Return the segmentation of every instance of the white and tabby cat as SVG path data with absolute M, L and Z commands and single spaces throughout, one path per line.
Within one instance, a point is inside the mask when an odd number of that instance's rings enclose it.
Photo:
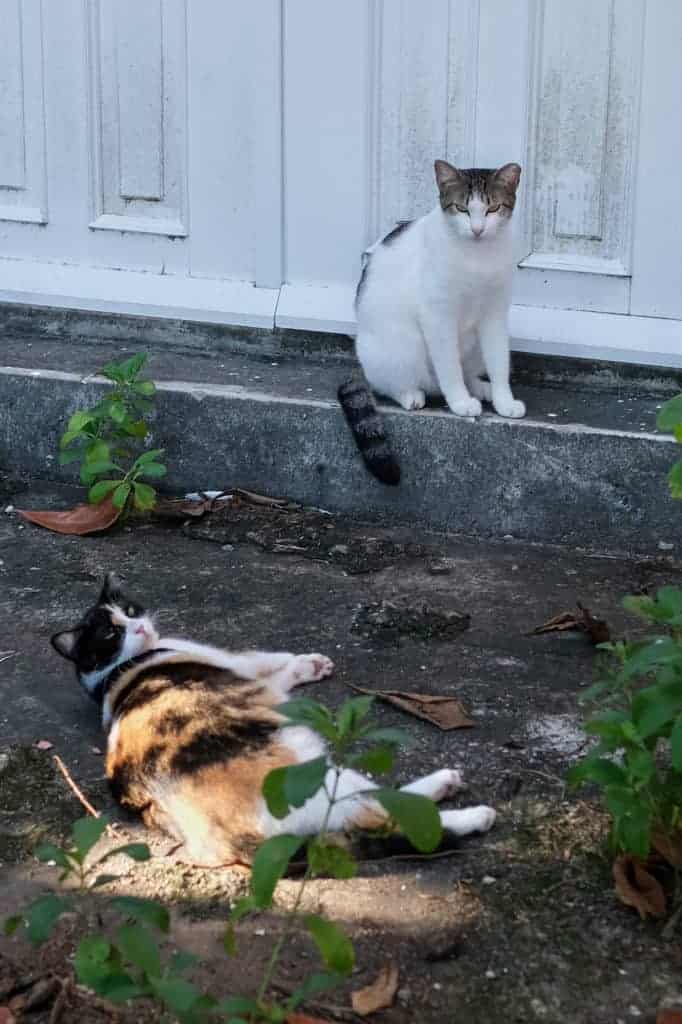
M 521 169 L 515 162 L 496 169 L 457 169 L 441 159 L 434 163 L 440 201 L 430 213 L 415 221 L 403 223 L 368 250 L 356 297 L 358 326 L 356 353 L 367 381 L 356 378 L 339 388 L 339 398 L 363 458 L 371 472 L 384 483 L 398 484 L 401 472 L 390 450 L 370 389 L 393 399 L 406 410 L 423 408 L 427 395 L 442 395 L 455 415 L 472 418 L 481 414 L 481 401 L 491 402 L 498 415 L 517 419 L 525 414 L 524 404 L 513 397 L 510 387 L 509 342 L 507 323 L 514 259 L 511 221 Z
M 321 828 L 329 805 L 324 789 L 280 821 L 270 814 L 262 796 L 262 784 L 270 770 L 323 756 L 326 747 L 318 734 L 303 726 L 286 725 L 276 708 L 294 687 L 330 676 L 334 664 L 323 655 L 255 652 L 235 653 L 181 639 L 160 638 L 142 606 L 124 597 L 119 581 L 110 573 L 97 602 L 76 626 L 52 636 L 54 649 L 74 663 L 80 684 L 101 706 L 107 737 L 106 773 L 116 799 L 141 813 L 146 824 L 160 828 L 184 844 L 186 855 L 196 863 L 208 866 L 250 860 L 261 841 L 278 833 L 313 834 Z M 376 787 L 358 772 L 343 770 L 336 796 L 345 799 L 333 808 L 328 826 L 334 831 L 381 827 L 388 819 L 381 805 L 359 792 Z M 488 830 L 494 822 L 495 812 L 487 806 L 440 812 L 444 829 L 458 836 Z M 463 787 L 458 771 L 443 769 L 407 785 L 403 789 L 441 800 Z

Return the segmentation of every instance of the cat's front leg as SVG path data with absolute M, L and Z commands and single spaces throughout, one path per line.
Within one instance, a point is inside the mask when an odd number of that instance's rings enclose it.
M 478 331 L 480 347 L 487 374 L 490 382 L 492 404 L 496 412 L 501 416 L 508 418 L 522 418 L 526 411 L 524 403 L 514 398 L 510 386 L 510 367 L 509 338 L 505 317 L 492 316 L 480 323 Z
M 424 312 L 421 317 L 421 323 L 427 347 L 440 389 L 449 407 L 454 414 L 463 417 L 475 417 L 481 414 L 482 408 L 480 400 L 471 395 L 465 383 L 459 346 L 453 317 L 446 311 L 441 310 L 437 312 Z

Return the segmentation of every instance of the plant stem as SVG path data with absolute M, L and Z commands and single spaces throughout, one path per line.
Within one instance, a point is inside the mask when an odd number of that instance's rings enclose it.
M 291 933 L 302 899 L 306 886 L 311 878 L 311 869 L 309 863 L 302 879 L 293 908 L 289 915 L 284 929 L 274 947 L 258 992 L 257 1001 L 261 1003 L 268 988 L 285 942 Z M 323 823 L 320 832 L 321 836 L 326 833 L 332 809 L 335 803 L 341 769 L 336 766 L 334 783 Z

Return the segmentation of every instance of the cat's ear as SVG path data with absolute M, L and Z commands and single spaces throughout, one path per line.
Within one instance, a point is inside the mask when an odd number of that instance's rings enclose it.
M 120 596 L 123 580 L 113 572 L 109 572 L 105 577 L 98 604 L 106 604 L 116 600 Z
M 76 627 L 70 630 L 66 630 L 56 634 L 51 637 L 51 643 L 54 648 L 60 655 L 68 660 L 75 661 L 74 655 L 78 640 L 82 632 L 82 627 Z
M 499 168 L 494 175 L 495 183 L 515 193 L 518 187 L 522 171 L 521 167 L 516 163 L 508 163 Z
M 438 187 L 441 191 L 445 188 L 458 182 L 460 178 L 460 174 L 459 170 L 444 160 L 437 159 L 434 164 L 435 176 Z

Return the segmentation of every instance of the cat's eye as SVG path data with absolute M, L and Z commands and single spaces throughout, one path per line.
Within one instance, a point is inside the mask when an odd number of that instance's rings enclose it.
M 136 608 L 131 605 L 130 604 L 126 610 L 126 615 L 131 618 L 136 616 Z
M 456 208 L 459 212 L 469 214 L 469 211 L 467 207 L 459 205 L 460 204 L 454 204 Z
M 104 636 L 103 639 L 108 640 L 113 639 L 116 635 L 116 631 L 112 629 L 112 630 L 108 631 Z
M 487 213 L 495 213 L 499 211 L 501 203 L 497 205 L 493 206 L 489 206 L 487 210 Z

